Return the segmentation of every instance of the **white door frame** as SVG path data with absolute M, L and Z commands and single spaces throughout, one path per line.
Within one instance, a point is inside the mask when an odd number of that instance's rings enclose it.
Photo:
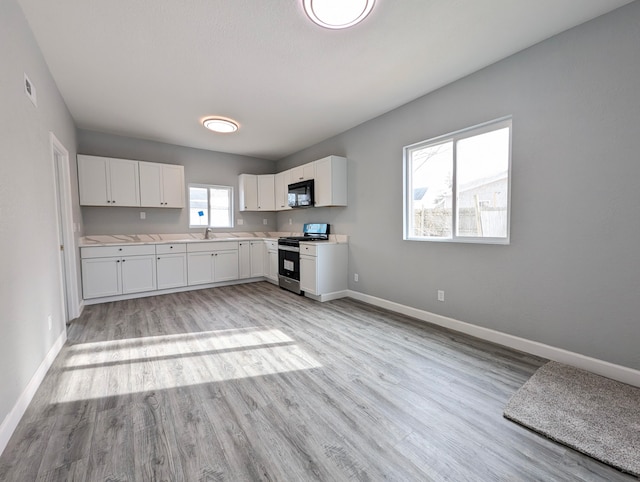
M 60 197 L 62 231 L 65 254 L 64 259 L 64 266 L 61 266 L 61 275 L 65 278 L 60 281 L 66 283 L 66 300 L 60 300 L 66 302 L 69 319 L 65 323 L 80 316 L 80 303 L 78 295 L 77 262 L 77 251 L 75 241 L 72 212 L 72 199 L 69 152 L 51 131 L 50 133 L 51 155 L 54 163 L 58 163 L 59 179 L 54 179 L 55 187 Z M 56 168 L 54 164 L 54 174 Z M 56 159 L 56 154 L 59 160 Z

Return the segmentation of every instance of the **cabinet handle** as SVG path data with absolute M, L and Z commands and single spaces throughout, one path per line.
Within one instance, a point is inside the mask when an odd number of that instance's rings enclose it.
M 122 263 L 123 263 L 127 260 L 125 260 L 123 258 Z
M 115 199 L 114 201 L 113 199 L 112 203 L 116 203 Z
M 119 251 L 122 251 L 122 248 L 119 248 Z
M 173 246 L 170 246 L 170 249 L 173 249 Z
M 162 258 L 158 257 L 157 260 L 160 260 Z
M 120 260 L 115 261 L 118 263 L 120 263 Z

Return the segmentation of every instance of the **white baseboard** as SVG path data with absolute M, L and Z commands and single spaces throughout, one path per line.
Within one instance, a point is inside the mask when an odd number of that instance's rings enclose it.
M 316 301 L 323 302 L 348 297 L 348 290 L 342 290 L 334 292 L 328 293 L 320 295 L 314 295 L 304 291 L 304 296 L 312 299 Z
M 612 363 L 541 343 L 443 316 L 352 290 L 348 290 L 348 297 L 418 319 L 430 323 L 501 345 L 531 354 L 586 370 L 631 385 L 640 387 L 640 371 Z
M 55 342 L 34 374 L 26 387 L 16 402 L 12 410 L 5 418 L 0 426 L 0 455 L 4 451 L 12 435 L 48 371 L 56 357 L 64 345 L 67 339 L 67 332 L 64 330 Z

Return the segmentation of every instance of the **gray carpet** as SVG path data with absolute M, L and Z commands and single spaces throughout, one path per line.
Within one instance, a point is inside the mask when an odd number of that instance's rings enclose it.
M 556 362 L 549 362 L 538 370 L 514 395 L 505 407 L 504 416 L 552 439 L 630 474 L 640 477 L 640 388 L 628 385 Z

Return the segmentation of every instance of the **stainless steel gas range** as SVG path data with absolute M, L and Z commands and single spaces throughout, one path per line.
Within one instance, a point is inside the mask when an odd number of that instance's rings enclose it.
M 306 242 L 316 242 L 327 241 L 329 237 L 329 224 L 321 223 L 306 223 L 303 229 L 303 236 L 289 237 L 283 237 L 278 239 L 278 254 L 279 286 L 283 288 L 298 294 L 303 294 L 300 288 L 300 249 L 299 244 L 301 241 Z

